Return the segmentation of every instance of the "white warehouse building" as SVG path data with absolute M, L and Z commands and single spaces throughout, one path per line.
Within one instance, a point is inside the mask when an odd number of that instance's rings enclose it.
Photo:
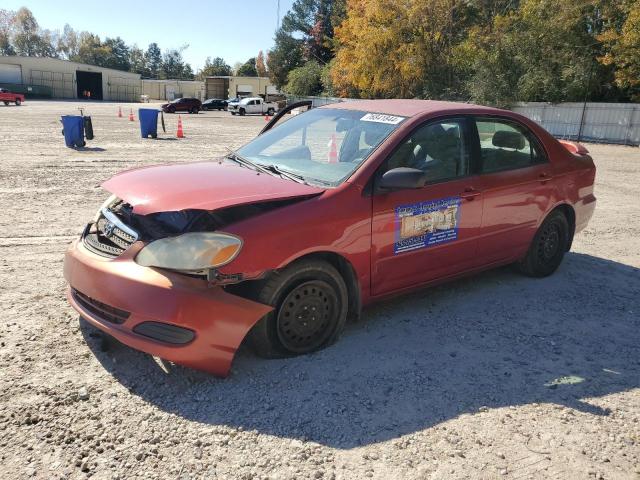
M 24 93 L 29 96 L 36 96 L 63 99 L 89 98 L 99 100 L 138 102 L 142 93 L 142 82 L 139 74 L 52 58 L 38 57 L 8 56 L 0 56 L 0 87 L 7 88 L 18 93 Z

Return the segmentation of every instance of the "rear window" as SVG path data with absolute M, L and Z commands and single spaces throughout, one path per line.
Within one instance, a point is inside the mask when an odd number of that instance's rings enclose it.
M 523 127 L 511 122 L 489 119 L 477 119 L 476 123 L 480 142 L 482 173 L 489 173 L 526 167 L 545 161 L 545 157 L 532 139 L 533 135 Z

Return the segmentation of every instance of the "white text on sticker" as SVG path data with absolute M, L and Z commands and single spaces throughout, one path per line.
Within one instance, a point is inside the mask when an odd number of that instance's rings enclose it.
M 397 125 L 406 118 L 402 117 L 376 113 L 368 113 L 359 120 L 363 121 L 374 122 Z

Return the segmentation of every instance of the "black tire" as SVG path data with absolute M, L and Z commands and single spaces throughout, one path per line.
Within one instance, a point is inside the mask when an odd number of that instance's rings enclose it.
M 9 101 L 4 101 L 5 106 L 7 106 L 11 103 Z
M 172 113 L 172 114 L 176 112 L 176 108 L 174 107 L 170 107 L 167 109 L 167 113 Z
M 245 109 L 240 109 L 239 112 L 240 116 L 244 116 L 246 112 L 245 113 Z
M 273 274 L 257 286 L 254 296 L 257 301 L 274 306 L 274 310 L 264 317 L 253 327 L 248 336 L 248 343 L 257 355 L 267 358 L 278 358 L 306 354 L 324 348 L 336 341 L 343 330 L 348 310 L 348 291 L 343 278 L 333 266 L 323 261 L 315 260 L 303 260 L 294 263 L 284 269 Z
M 232 111 L 231 113 L 230 111 L 231 115 L 235 116 L 236 114 L 236 112 Z
M 276 111 L 272 108 L 269 108 L 267 112 L 268 117 L 269 116 L 273 116 L 275 112 Z
M 527 253 L 524 259 L 520 261 L 517 265 L 520 271 L 529 276 L 534 277 L 545 277 L 550 275 L 555 272 L 562 262 L 565 253 L 568 249 L 570 237 L 570 230 L 569 223 L 566 217 L 562 212 L 555 210 L 548 215 L 539 228 L 535 235 Z
M 20 99 L 16 99 L 15 101 L 15 105 L 18 106 L 22 105 L 21 104 L 21 100 Z

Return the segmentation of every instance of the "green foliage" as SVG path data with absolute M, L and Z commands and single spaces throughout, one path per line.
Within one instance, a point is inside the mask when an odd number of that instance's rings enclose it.
M 308 62 L 303 66 L 293 69 L 288 75 L 288 81 L 285 87 L 285 91 L 290 94 L 302 96 L 317 95 L 323 91 L 322 78 L 323 69 L 318 62 L 312 60 Z
M 225 62 L 223 58 L 219 57 L 215 57 L 212 61 L 210 57 L 207 57 L 205 64 L 201 71 L 198 74 L 198 76 L 201 80 L 208 76 L 230 76 L 232 73 L 231 67 Z
M 130 49 L 120 37 L 114 38 L 106 38 L 103 45 L 109 52 L 105 60 L 105 64 L 102 66 L 126 71 L 130 71 Z
M 162 57 L 162 64 L 160 74 L 160 78 L 165 79 L 175 79 L 192 80 L 194 76 L 191 66 L 183 61 L 182 51 L 188 47 L 186 45 L 180 49 L 172 49 L 165 52 Z
M 288 73 L 292 70 L 303 65 L 303 58 L 301 41 L 293 37 L 281 29 L 276 32 L 275 41 L 275 46 L 269 53 L 267 60 L 267 65 L 270 79 L 275 84 L 277 88 L 282 89 L 287 82 Z
M 598 59 L 602 64 L 613 68 L 615 82 L 618 87 L 627 91 L 633 100 L 640 101 L 640 2 L 619 2 L 612 12 L 608 28 L 597 38 L 603 43 L 603 55 Z M 620 21 L 623 17 L 625 21 Z
M 161 51 L 157 43 L 153 42 L 148 47 L 145 53 L 146 67 L 150 78 L 159 79 L 161 73 L 163 60 Z
M 256 67 L 256 58 L 252 57 L 246 62 L 237 69 L 236 75 L 240 76 L 257 77 L 258 73 Z
M 269 51 L 267 62 L 270 79 L 279 88 L 283 88 L 287 81 L 289 72 L 312 60 L 322 65 L 328 63 L 334 57 L 334 28 L 343 20 L 346 10 L 346 0 L 295 0 L 290 11 L 283 18 L 281 28 L 276 32 L 274 48 Z

